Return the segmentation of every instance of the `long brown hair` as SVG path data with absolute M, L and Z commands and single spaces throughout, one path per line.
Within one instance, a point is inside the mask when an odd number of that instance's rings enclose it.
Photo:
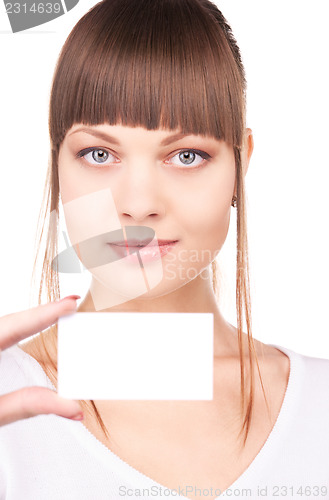
M 251 311 L 244 178 L 241 152 L 243 147 L 246 113 L 246 79 L 240 51 L 229 25 L 217 6 L 208 0 L 103 0 L 91 8 L 73 28 L 60 52 L 52 82 L 49 111 L 49 125 L 51 153 L 39 223 L 43 219 L 42 229 L 39 233 L 39 250 L 47 216 L 51 211 L 57 214 L 56 224 L 49 223 L 38 300 L 40 304 L 44 286 L 49 301 L 58 299 L 60 295 L 58 274 L 50 266 L 57 253 L 57 235 L 59 192 L 58 173 L 58 158 L 60 146 L 68 130 L 76 123 L 142 126 L 149 130 L 164 128 L 172 130 L 179 128 L 184 133 L 209 135 L 233 146 L 235 158 L 237 199 L 237 241 L 236 286 L 237 327 L 240 357 L 241 393 L 241 416 L 245 408 L 245 371 L 243 341 L 243 313 L 246 321 L 248 341 L 250 376 L 248 404 L 239 436 L 245 430 L 243 445 L 245 445 L 250 427 L 253 406 L 254 384 L 253 369 L 255 360 L 261 377 L 251 331 Z M 56 381 L 57 371 L 56 364 L 47 350 L 45 341 L 48 331 L 39 334 L 49 360 L 45 369 L 51 371 Z M 214 295 L 218 298 L 217 268 L 215 259 L 211 264 Z M 110 437 L 92 399 L 90 404 L 106 436 Z M 88 401 L 81 401 L 81 405 L 89 411 Z M 36 273 L 37 252 L 32 277 Z

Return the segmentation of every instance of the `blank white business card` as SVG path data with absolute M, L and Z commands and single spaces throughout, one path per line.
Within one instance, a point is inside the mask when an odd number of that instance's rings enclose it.
M 85 400 L 95 399 L 128 400 L 213 400 L 213 313 L 141 313 L 128 312 L 76 313 L 58 319 L 58 394 L 65 398 Z

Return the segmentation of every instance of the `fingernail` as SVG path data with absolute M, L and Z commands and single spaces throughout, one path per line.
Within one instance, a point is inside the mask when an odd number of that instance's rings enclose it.
M 69 295 L 62 299 L 59 299 L 58 302 L 62 302 L 68 300 L 68 299 L 72 299 L 76 300 L 81 298 L 81 296 L 77 295 Z
M 82 412 L 79 412 L 78 414 L 73 417 L 70 418 L 73 420 L 83 420 L 84 416 Z

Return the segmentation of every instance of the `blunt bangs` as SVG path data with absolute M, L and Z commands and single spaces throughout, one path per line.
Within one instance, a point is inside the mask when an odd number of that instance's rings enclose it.
M 149 130 L 159 129 L 180 130 L 184 133 L 208 135 L 241 148 L 245 123 L 245 77 L 239 54 L 231 49 L 229 41 L 235 46 L 233 36 L 225 20 L 209 0 L 201 0 L 197 3 L 189 0 L 102 0 L 84 15 L 72 30 L 59 55 L 53 79 L 50 98 L 49 129 L 53 149 L 57 151 L 68 130 L 76 123 L 95 125 L 106 123 L 113 125 L 142 126 Z

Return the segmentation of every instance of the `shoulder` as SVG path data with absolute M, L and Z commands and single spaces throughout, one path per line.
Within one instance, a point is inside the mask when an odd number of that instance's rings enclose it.
M 17 390 L 24 387 L 37 385 L 38 386 L 51 387 L 50 381 L 47 377 L 42 364 L 42 358 L 38 357 L 37 353 L 38 351 L 34 339 L 32 339 L 28 345 L 17 344 L 10 347 L 1 352 L 0 359 L 0 395 Z
M 303 365 L 304 371 L 305 384 L 307 382 L 310 387 L 312 387 L 312 390 L 318 390 L 325 389 L 329 399 L 329 359 L 319 357 L 315 357 L 297 353 L 297 355 L 300 359 L 300 361 Z
M 281 349 L 289 356 L 291 364 L 291 389 L 294 393 L 296 400 L 299 399 L 304 408 L 304 413 L 315 412 L 323 412 L 324 415 L 328 415 L 329 411 L 329 359 L 307 355 L 282 346 L 277 346 Z
M 290 391 L 294 391 L 295 397 L 299 396 L 306 401 L 313 401 L 316 405 L 321 399 L 323 404 L 327 404 L 329 412 L 329 359 L 311 356 L 301 353 L 291 348 L 275 344 L 265 344 L 253 338 L 259 367 L 264 381 L 272 394 L 283 394 L 289 383 L 290 387 Z M 257 373 L 257 366 L 255 370 Z
M 46 345 L 40 334 L 35 336 L 31 339 L 20 344 L 20 348 L 26 353 L 36 359 L 38 363 L 42 365 L 49 362 L 49 356 L 52 359 L 56 358 L 57 362 L 57 350 L 54 348 L 56 343 L 55 334 L 55 330 L 52 326 L 43 332 L 43 339 L 46 338 L 47 340 Z
M 256 347 L 256 352 L 259 359 L 264 359 L 269 366 L 280 371 L 290 372 L 290 364 L 292 369 L 298 366 L 305 372 L 305 369 L 309 374 L 312 373 L 316 376 L 323 376 L 329 383 L 329 379 L 325 378 L 329 375 L 329 359 L 307 355 L 299 352 L 287 347 L 275 344 L 264 344 L 261 342 L 253 340 Z
M 281 388 L 281 386 L 286 387 L 288 383 L 291 366 L 291 356 L 285 350 L 281 350 L 270 344 L 266 344 L 254 338 L 253 341 L 257 358 L 257 362 L 262 375 L 266 381 L 269 387 L 273 388 L 277 387 Z
M 20 349 L 30 357 L 35 359 L 42 369 L 52 381 L 53 385 L 55 385 L 52 372 L 56 371 L 57 365 L 57 345 L 56 332 L 53 325 L 43 332 L 43 336 L 38 335 L 20 345 Z
M 16 390 L 26 385 L 28 378 L 28 367 L 26 361 L 22 356 L 18 346 L 14 345 L 1 352 L 0 359 L 0 394 L 2 394 Z
M 57 388 L 57 347 L 56 332 L 55 328 L 52 326 L 43 332 L 43 337 L 39 334 L 30 340 L 20 345 L 20 349 L 30 358 L 46 378 L 47 385 L 50 381 L 53 387 Z
M 325 379 L 325 381 L 329 383 L 329 379 L 327 379 L 329 372 L 329 359 L 325 358 L 312 356 L 305 354 L 299 352 L 287 347 L 274 345 L 277 350 L 281 350 L 286 356 L 290 358 L 290 362 L 297 366 L 297 365 L 305 372 L 309 375 L 314 375 L 314 377 L 320 377 Z

